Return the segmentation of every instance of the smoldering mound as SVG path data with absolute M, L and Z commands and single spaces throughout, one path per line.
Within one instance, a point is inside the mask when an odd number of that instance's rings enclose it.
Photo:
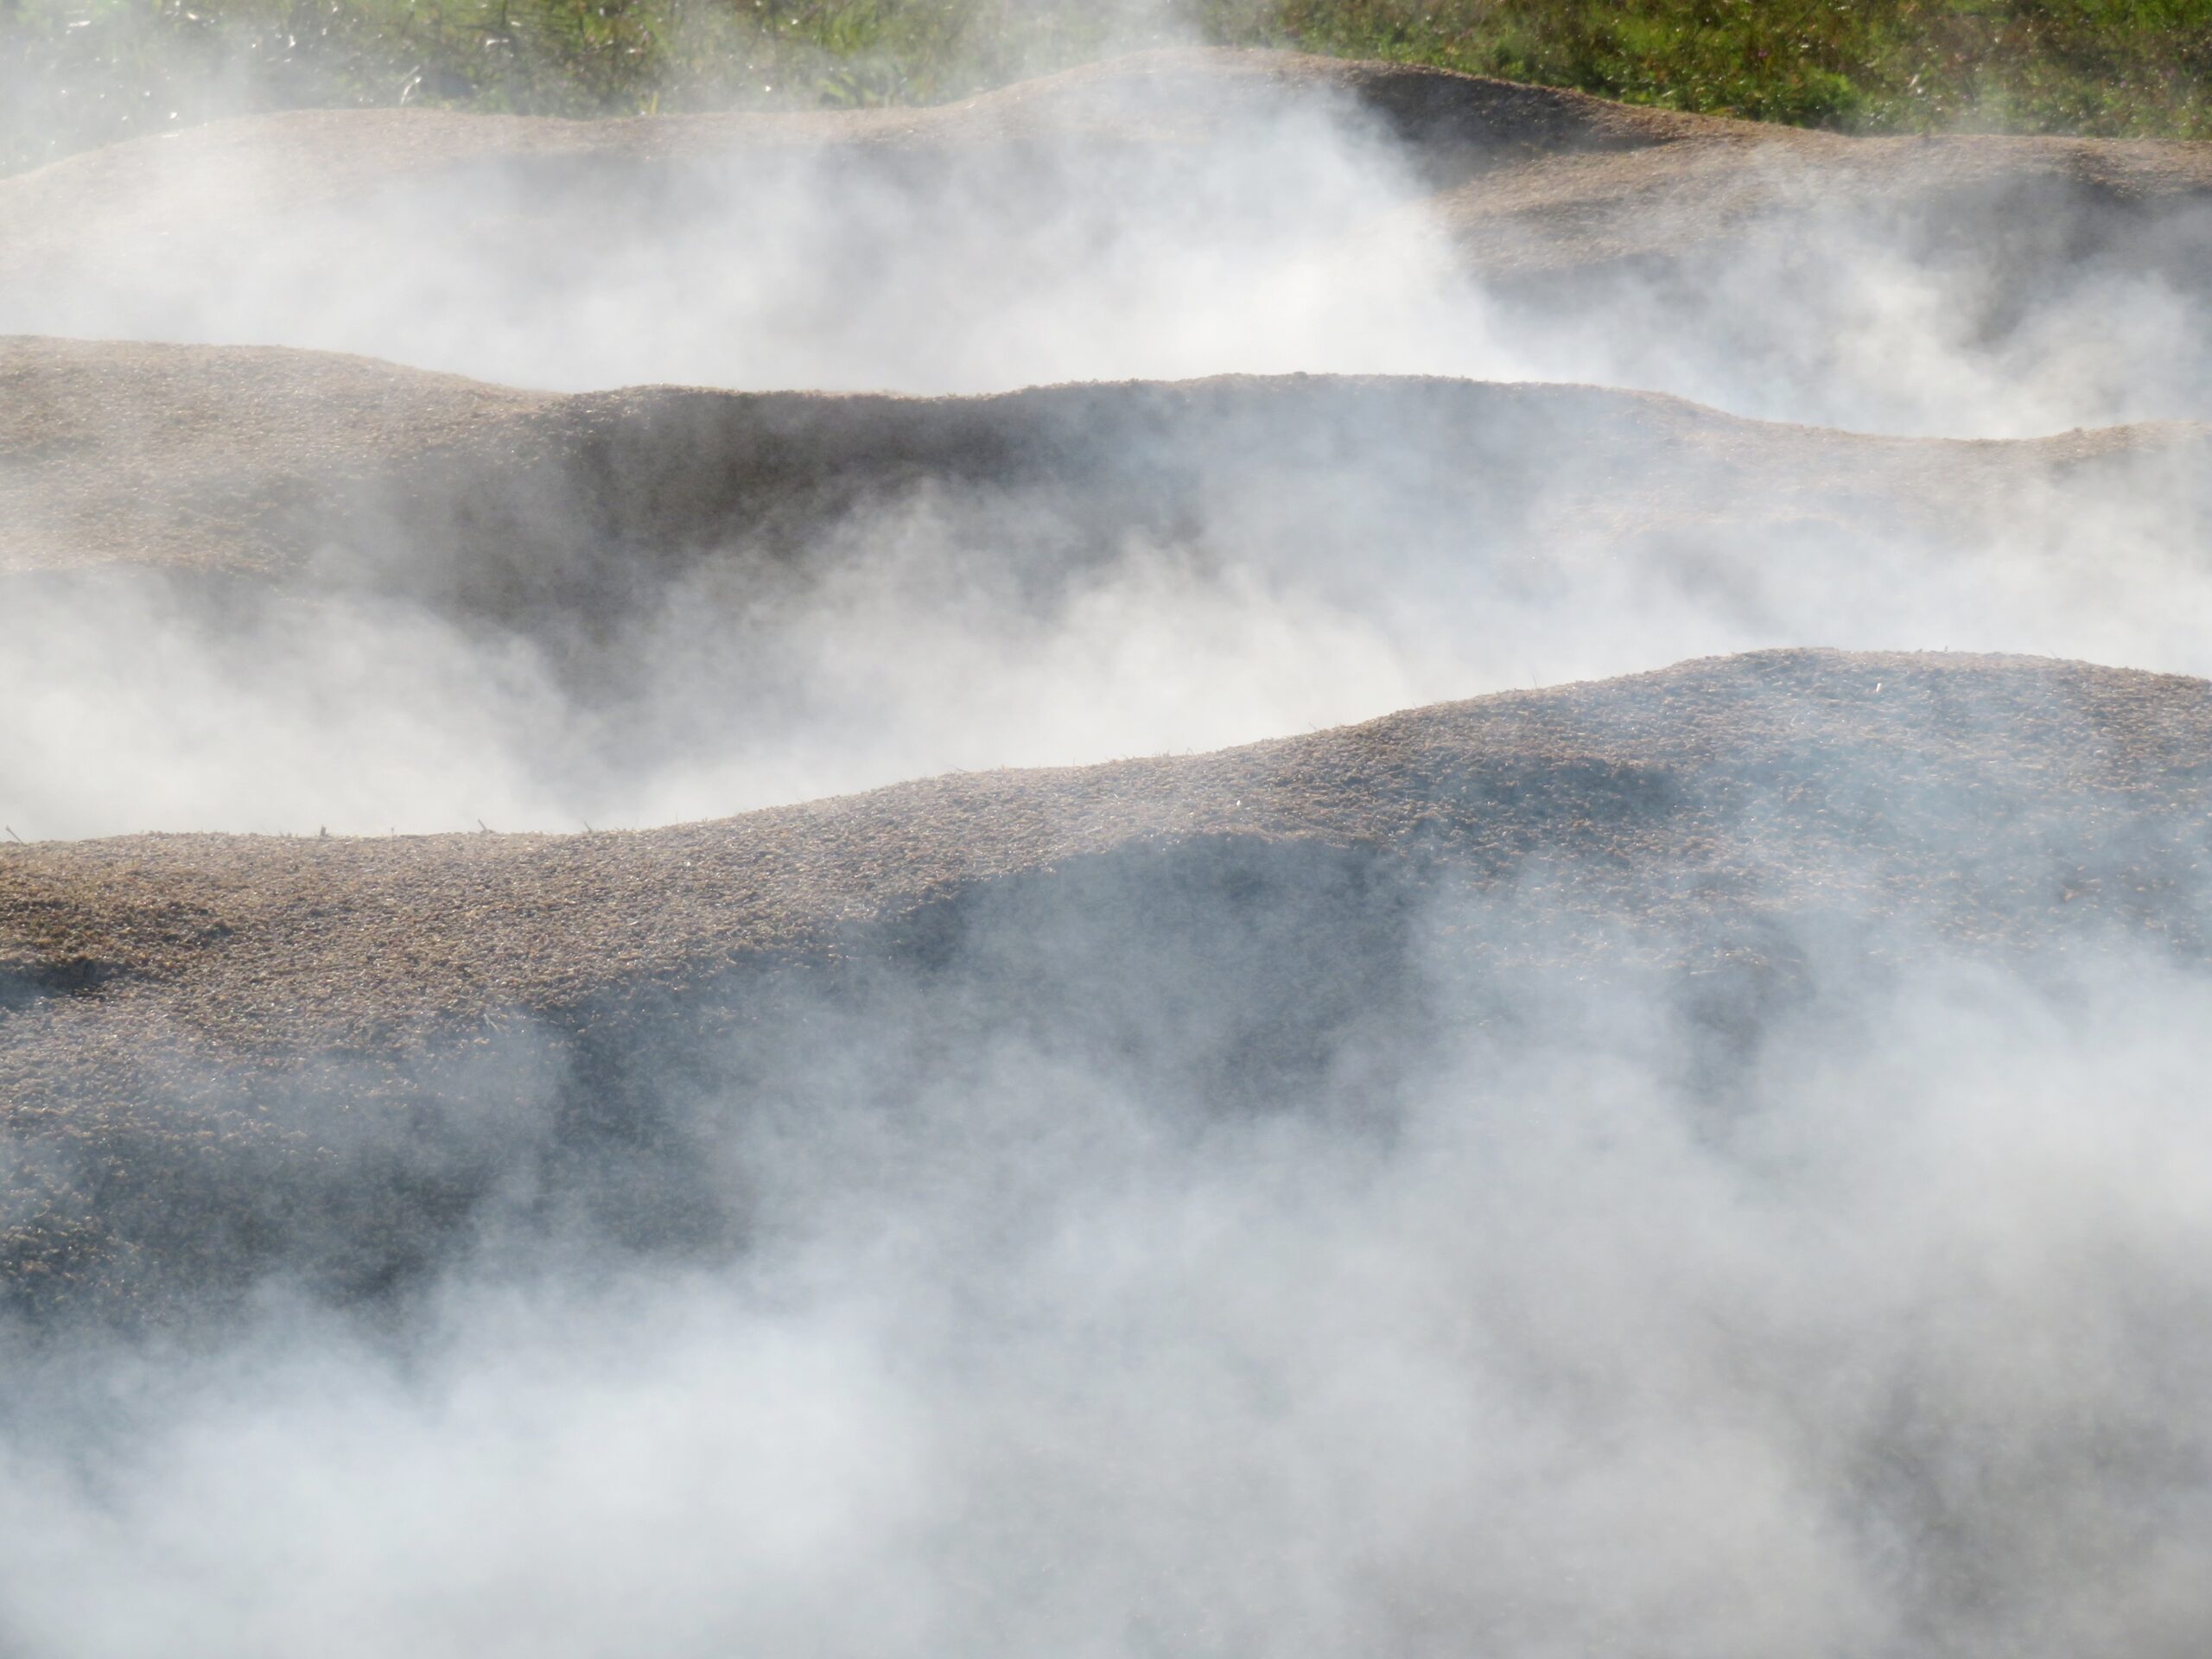
M 259 342 L 347 350 L 518 384 L 587 388 L 654 379 L 737 386 L 970 391 L 1058 381 L 1298 369 L 1595 380 L 1676 392 L 1751 415 L 1892 430 L 2002 435 L 2149 416 L 2202 417 L 2204 272 L 2212 267 L 2212 168 L 2204 145 L 1966 136 L 1932 140 L 1859 139 L 1628 107 L 1577 94 L 1405 67 L 1192 49 L 1137 55 L 939 108 L 779 116 L 690 116 L 581 123 L 413 111 L 319 111 L 228 122 L 73 158 L 0 183 L 0 330 L 94 336 Z
M 0 1101 L 6 1102 L 4 1628 L 28 1651 L 310 1648 L 340 1616 L 355 1649 L 466 1650 L 488 1621 L 534 1651 L 588 1653 L 645 1629 L 672 1653 L 806 1637 L 830 1652 L 1271 1648 L 1332 1656 L 1390 1646 L 1586 1652 L 1656 1629 L 1686 1650 L 1752 1654 L 1797 1638 L 1872 1652 L 2069 1652 L 2088 1637 L 2177 1655 L 2202 1626 L 2203 1198 L 2212 1164 L 2200 1103 L 2207 945 L 2207 683 L 2036 659 L 1777 652 L 1457 705 L 1204 757 L 947 778 L 725 821 L 624 835 L 368 839 L 162 836 L 0 849 Z
M 168 836 L 10 847 L 5 855 L 5 1088 L 17 1183 L 9 1286 L 30 1305 L 121 1304 L 296 1271 L 343 1296 L 429 1270 L 521 1186 L 557 1211 L 572 1197 L 639 1247 L 735 1249 L 745 1231 L 744 1186 L 700 1150 L 766 1100 L 842 1071 L 816 1043 L 844 1040 L 881 993 L 916 999 L 917 1067 L 985 1052 L 1012 1033 L 1131 1091 L 1212 1112 L 1292 1111 L 1301 1100 L 1367 1096 L 1385 1120 L 1403 1070 L 1448 1033 L 1532 1017 L 1528 987 L 1587 988 L 1681 1012 L 1698 1034 L 1682 1060 L 1719 1101 L 1779 1015 L 1836 972 L 1892 973 L 1923 947 L 2062 978 L 2081 950 L 2134 950 L 2192 974 L 2204 957 L 2205 746 L 2212 696 L 2203 682 L 2021 659 L 1783 652 L 1696 663 L 1651 677 L 1487 699 L 1203 758 L 956 777 L 716 823 L 620 835 L 365 839 Z
M 1638 525 L 1736 547 L 1825 520 L 1870 537 L 1884 530 L 1949 543 L 2018 532 L 2029 512 L 2078 512 L 2097 494 L 2168 484 L 2184 537 L 2203 505 L 2185 486 L 2203 473 L 2212 425 L 2167 421 L 2005 442 L 1889 439 L 1737 418 L 1673 398 L 1587 386 L 1487 384 L 1432 377 L 1231 376 L 1194 382 L 1071 385 L 974 397 L 733 392 L 665 386 L 568 396 L 529 392 L 322 353 L 0 338 L 0 487 L 6 490 L 0 572 L 134 568 L 416 595 L 493 624 L 530 632 L 614 614 L 698 563 L 754 543 L 783 565 L 836 556 L 841 524 L 925 486 L 1031 500 L 1080 546 L 994 550 L 1007 562 L 1094 563 L 1136 541 L 1179 542 L 1280 501 L 1270 536 L 1303 533 L 1302 557 L 1421 536 L 1420 523 L 1626 542 Z
M 1761 424 L 1747 414 L 1963 435 L 2203 414 L 2202 147 L 1849 141 L 1695 121 L 1424 72 L 1205 54 L 1106 67 L 936 113 L 607 125 L 315 114 L 131 145 L 0 185 L 0 316 L 16 327 L 371 349 L 420 368 L 290 350 L 18 340 L 0 348 L 0 1649 L 25 1653 L 1516 1654 L 2195 1655 L 2209 1625 L 2208 1446 L 2207 724 L 2202 650 L 2206 431 L 2179 422 L 1967 444 Z M 578 834 L 61 836 L 86 827 L 563 823 L 614 803 L 667 829 Z M 1219 369 L 1405 368 L 1689 390 L 1733 415 L 1640 392 L 1390 377 L 1178 379 Z M 541 388 L 667 380 L 994 393 L 957 399 L 645 388 L 566 397 L 426 372 L 459 367 Z M 1745 645 L 2034 645 L 2037 658 Z M 1029 772 L 1001 766 L 1179 748 L 1219 752 Z
M 568 396 L 520 391 L 316 353 L 16 340 L 0 346 L 0 675 L 27 717 L 0 735 L 0 821 L 32 837 L 134 828 L 518 829 L 666 821 L 869 786 L 933 772 L 1224 745 L 1512 684 L 1619 674 L 1669 655 L 1798 644 L 2004 646 L 2202 672 L 2210 440 L 2203 425 L 2171 423 L 1999 443 L 1885 439 L 1745 421 L 1651 394 L 1423 378 L 1285 377 L 1053 387 L 970 399 L 662 389 Z

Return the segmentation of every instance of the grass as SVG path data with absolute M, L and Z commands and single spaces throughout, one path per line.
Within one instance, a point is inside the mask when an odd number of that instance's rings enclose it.
M 2212 0 L 1625 0 L 1563 4 L 1555 0 L 1464 0 L 1433 5 L 1402 0 L 1231 0 L 1213 9 L 1222 32 L 1341 54 L 1397 59 L 1583 90 L 1665 107 L 1853 130 L 1916 130 L 1961 126 L 2108 136 L 2212 137 Z
M 1116 6 L 1070 0 L 0 0 L 0 173 L 94 145 L 241 110 L 403 103 L 582 116 L 669 109 L 938 101 L 1135 45 L 1183 37 L 1433 64 L 1674 108 L 1865 131 L 1952 128 L 2212 138 L 2212 0 L 1133 0 Z

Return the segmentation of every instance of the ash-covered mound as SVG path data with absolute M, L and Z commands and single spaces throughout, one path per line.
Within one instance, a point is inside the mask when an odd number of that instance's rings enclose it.
M 440 213 L 456 190 L 489 194 L 512 181 L 541 188 L 553 205 L 682 186 L 690 173 L 815 151 L 849 164 L 944 169 L 982 153 L 1003 162 L 1108 164 L 1126 151 L 1162 156 L 1229 146 L 1303 98 L 1321 108 L 1365 114 L 1408 146 L 1429 180 L 1458 182 L 1467 171 L 1537 153 L 1610 152 L 1687 141 L 1758 143 L 1765 128 L 1623 105 L 1578 93 L 1419 67 L 1255 51 L 1182 49 L 1151 53 L 1077 68 L 948 105 L 826 111 L 673 115 L 587 121 L 410 109 L 306 111 L 232 119 L 73 156 L 0 183 L 0 220 L 14 232 L 0 242 L 0 273 L 15 276 L 157 239 L 205 246 L 211 229 L 232 238 L 269 233 L 277 215 L 321 213 L 404 192 L 417 213 Z M 201 180 L 203 188 L 179 199 L 171 188 L 179 178 Z M 480 234 L 505 227 L 494 218 L 474 227 Z
M 2185 673 L 2212 671 L 2200 614 L 2212 601 L 2212 429 L 2175 423 L 1999 442 L 1885 439 L 1745 421 L 1661 397 L 1573 387 L 1321 375 L 1065 386 L 974 398 L 730 393 L 666 387 L 570 396 L 517 391 L 321 353 L 23 340 L 0 343 L 0 698 L 21 714 L 0 731 L 0 823 L 27 839 L 168 830 L 565 829 L 692 819 L 943 772 L 1221 747 L 1496 690 L 1631 672 L 1675 658 L 1784 645 L 2016 648 Z
M 981 152 L 1034 166 L 1106 164 L 1127 151 L 1166 156 L 1231 147 L 1298 105 L 1356 123 L 1403 146 L 1413 189 L 1442 190 L 1461 223 L 1494 219 L 1521 230 L 1468 249 L 1557 269 L 1630 251 L 1665 254 L 1743 220 L 1751 206 L 1786 203 L 1791 184 L 1924 198 L 1925 211 L 1952 211 L 1993 191 L 2031 194 L 2041 186 L 2116 208 L 2212 196 L 2212 155 L 2192 143 L 1972 136 L 1875 140 L 1613 103 L 1591 95 L 1419 67 L 1229 48 L 1152 51 L 1060 73 L 949 105 L 790 113 L 691 114 L 589 121 L 395 109 L 297 111 L 226 120 L 68 158 L 0 185 L 1 272 L 35 270 L 42 259 L 219 234 L 247 241 L 269 232 L 278 216 L 326 211 L 405 192 L 423 215 L 442 214 L 458 191 L 493 194 L 510 181 L 602 206 L 623 194 L 681 186 L 688 174 L 807 150 L 887 168 L 947 168 Z M 206 188 L 179 197 L 170 188 L 179 177 L 204 180 Z M 1686 217 L 1686 188 L 1694 182 L 1703 200 Z M 479 221 L 479 235 L 505 228 L 496 217 Z M 1618 228 L 1593 237 L 1593 217 Z
M 563 612 L 605 620 L 702 562 L 766 553 L 781 567 L 836 557 L 840 529 L 913 500 L 983 497 L 1053 531 L 993 549 L 1034 584 L 1147 542 L 1294 538 L 1284 558 L 1353 556 L 1361 543 L 1516 534 L 1541 542 L 1700 541 L 1738 551 L 1819 525 L 1869 543 L 1887 536 L 1958 545 L 2019 532 L 2026 521 L 2101 505 L 2105 495 L 2171 484 L 2177 513 L 2203 505 L 2179 487 L 2212 471 L 2212 424 L 2167 422 L 2005 442 L 1890 439 L 1744 420 L 1663 397 L 1593 388 L 1382 377 L 1225 377 L 1191 383 L 1065 385 L 962 398 L 645 388 L 568 396 L 530 392 L 318 353 L 0 338 L 0 573 L 136 567 L 187 575 L 251 575 L 310 588 L 383 588 L 528 630 Z
M 120 145 L 0 182 L 0 332 L 286 344 L 353 351 L 518 384 L 584 387 L 647 381 L 957 392 L 1077 378 L 1176 378 L 1242 370 L 1413 371 L 1640 385 L 1764 416 L 1891 429 L 1999 435 L 2152 416 L 2204 416 L 2202 323 L 2212 260 L 2212 146 L 1994 137 L 1870 140 L 1664 112 L 1427 69 L 1243 52 L 1177 51 L 1099 64 L 942 108 L 576 122 L 409 110 L 313 111 L 252 118 Z M 1600 340 L 1582 325 L 1599 309 L 1617 322 Z
M 942 111 L 570 124 L 367 111 L 227 124 L 0 181 L 0 328 L 345 347 L 568 396 L 290 350 L 0 340 L 0 1650 L 76 1653 L 1213 1654 L 2196 1655 L 2212 1621 L 2205 1309 L 2212 1305 L 2212 692 L 2206 650 L 2209 429 L 2142 416 L 2209 415 L 2204 147 L 1845 139 L 1681 118 L 1419 70 L 1200 53 L 1102 67 Z M 467 824 L 676 823 L 637 833 L 69 836 L 96 830 Z M 2039 658 L 1770 649 L 1602 682 L 1624 667 L 1773 645 L 1990 645 Z M 2032 440 L 1868 438 L 1836 427 Z
M 2212 939 L 2206 871 L 2212 690 L 2205 682 L 2022 658 L 1784 652 L 1701 662 L 1627 680 L 1503 696 L 1204 757 L 949 778 L 715 823 L 631 834 L 346 839 L 177 836 L 7 847 L 0 855 L 0 1096 L 10 1103 L 10 1291 L 28 1306 L 165 1304 L 285 1275 L 343 1299 L 418 1281 L 485 1229 L 585 1228 L 633 1249 L 715 1256 L 745 1245 L 746 1184 L 713 1147 L 756 1113 L 845 1083 L 838 1046 L 885 1021 L 908 1033 L 899 1064 L 860 1089 L 887 1109 L 998 1044 L 1018 1041 L 1116 1087 L 1208 1115 L 1368 1107 L 1379 1113 L 1440 1047 L 1565 1019 L 1587 999 L 1659 1011 L 1688 1033 L 1668 1065 L 1718 1112 L 1746 1087 L 1772 1034 L 1825 995 L 1891 982 L 1929 956 L 2056 988 L 2102 963 L 2134 963 L 2196 982 Z

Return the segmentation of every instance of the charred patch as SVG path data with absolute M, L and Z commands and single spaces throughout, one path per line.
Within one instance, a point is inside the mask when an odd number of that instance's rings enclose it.
M 84 996 L 97 993 L 111 982 L 127 976 L 129 970 L 120 964 L 84 956 L 70 956 L 36 960 L 0 959 L 0 1010 L 23 1008 L 51 998 Z

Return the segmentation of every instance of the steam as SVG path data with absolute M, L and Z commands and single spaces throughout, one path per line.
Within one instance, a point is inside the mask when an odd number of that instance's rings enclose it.
M 73 278 L 0 283 L 0 328 L 326 347 L 542 388 L 656 382 L 968 393 L 1065 380 L 1249 372 L 1413 372 L 1656 388 L 1744 415 L 1908 434 L 2020 436 L 2123 419 L 2208 416 L 2207 294 L 2187 278 L 2212 219 L 2185 207 L 2095 256 L 2050 262 L 2037 250 L 2096 232 L 2088 208 L 2054 207 L 2028 245 L 1939 238 L 1903 210 L 1814 190 L 1772 159 L 1789 219 L 1658 276 L 1637 268 L 1567 283 L 1471 276 L 1415 160 L 1362 111 L 1329 94 L 1240 92 L 1225 115 L 1173 83 L 1094 86 L 1076 127 L 900 152 L 770 145 L 657 170 L 546 155 L 398 177 L 321 208 L 262 212 L 297 186 L 296 159 L 268 148 L 152 144 L 108 176 Z M 2188 466 L 2147 457 L 2104 486 L 2008 498 L 1940 532 L 1898 531 L 1869 512 L 1760 530 L 1611 525 L 1586 490 L 1575 521 L 1447 522 L 1458 503 L 1395 466 L 1394 432 L 1306 486 L 1337 538 L 1322 556 L 1294 518 L 1249 491 L 1211 501 L 1196 531 L 1163 544 L 1135 532 L 1120 558 L 1038 599 L 1007 590 L 1003 569 L 1089 532 L 949 484 L 828 527 L 821 562 L 843 572 L 804 594 L 685 590 L 627 639 L 631 682 L 617 703 L 578 696 L 531 639 L 461 627 L 426 603 L 301 607 L 245 601 L 210 629 L 160 584 L 13 594 L 0 623 L 0 697 L 41 715 L 0 733 L 0 813 L 35 837 L 182 827 L 361 833 L 466 827 L 555 829 L 705 817 L 942 771 L 1213 747 L 1505 688 L 1635 671 L 1691 655 L 1790 644 L 2013 649 L 2203 673 L 2204 490 Z M 1535 435 L 1500 472 L 1540 490 L 1561 463 Z M 1167 142 L 1193 119 L 1218 130 L 1206 143 Z
M 225 1339 L 114 1347 L 19 1337 L 4 1439 L 0 1599 L 17 1650 L 586 1654 L 643 1643 L 677 1656 L 783 1644 L 830 1653 L 1463 1650 L 1584 1655 L 1643 1641 L 1663 1651 L 2069 1654 L 2091 1644 L 2179 1655 L 2207 1618 L 2203 1314 L 2212 1148 L 2198 1103 L 2206 990 L 2197 977 L 2121 958 L 2043 986 L 1934 953 L 1891 982 L 1836 968 L 1715 1094 L 1686 1084 L 1703 1037 L 1644 998 L 1559 987 L 1509 997 L 1511 1018 L 1416 1039 L 1380 1005 L 1338 1029 L 1322 1066 L 1250 1111 L 1205 1099 L 1190 1065 L 1247 1007 L 1234 988 L 1118 1060 L 1060 1023 L 1029 1030 L 921 976 L 815 1009 L 812 1037 L 726 1053 L 685 1134 L 689 1154 L 738 1177 L 748 1243 L 728 1261 L 671 1264 L 587 1232 L 464 1252 L 393 1333 L 281 1291 Z M 1349 1080 L 1377 1038 L 1404 1075 L 1380 1094 Z M 1071 991 L 1147 1001 L 1063 967 Z
M 1692 510 L 1681 518 L 1621 525 L 1605 478 L 1559 477 L 1556 432 L 1533 428 L 1484 462 L 1534 486 L 1532 501 L 1472 495 L 1452 447 L 1380 416 L 1350 454 L 1306 465 L 1303 417 L 1262 402 L 1259 469 L 1248 429 L 1200 438 L 1220 452 L 1186 457 L 1210 482 L 1198 521 L 1177 538 L 1072 517 L 1086 502 L 931 483 L 824 524 L 798 574 L 758 549 L 734 545 L 621 620 L 601 620 L 593 671 L 578 671 L 563 643 L 516 625 L 469 620 L 403 592 L 373 599 L 219 589 L 219 601 L 124 574 L 31 587 L 0 618 L 0 698 L 24 716 L 0 727 L 0 819 L 29 837 L 191 829 L 374 835 L 474 827 L 564 831 L 694 820 L 944 772 L 1208 750 L 1487 692 L 1635 672 L 1675 658 L 1812 642 L 1852 647 L 2012 651 L 2212 674 L 2202 617 L 2212 613 L 2211 501 L 2190 449 L 2152 446 L 2066 479 L 2027 476 L 1933 523 L 1885 522 L 1861 506 L 1724 510 L 1740 480 L 1683 452 L 1664 481 Z M 1778 461 L 1762 475 L 1767 488 L 1803 489 Z
M 628 1012 L 604 1053 L 550 1022 L 447 1055 L 247 1057 L 168 1098 L 98 1105 L 276 1126 L 268 1166 L 213 1138 L 132 1220 L 154 1306 L 0 1319 L 0 1648 L 29 1656 L 378 1654 L 1343 1654 L 2195 1655 L 2210 1627 L 2212 1128 L 2200 1105 L 2212 1014 L 2201 963 L 2092 935 L 2016 960 L 1870 912 L 1825 932 L 1770 917 L 1771 957 L 1807 965 L 1707 1018 L 1708 987 L 1621 950 L 1567 968 L 1558 868 L 1504 893 L 1365 888 L 1298 849 L 1256 906 L 1128 872 L 1041 909 L 988 899 L 940 958 L 868 936 L 835 961 L 740 975 L 695 1028 Z M 207 590 L 120 572 L 10 582 L 0 630 L 0 819 L 33 837 L 162 830 L 601 829 L 722 814 L 959 767 L 1069 763 L 1277 736 L 1409 705 L 1776 644 L 2013 649 L 2212 674 L 2205 482 L 2158 447 L 1974 499 L 1947 526 L 1815 510 L 1623 524 L 1535 432 L 1502 468 L 1527 487 L 1484 514 L 1400 430 L 1355 454 L 1254 474 L 1195 458 L 1216 487 L 1175 531 L 1068 523 L 1052 501 L 930 480 L 828 523 L 796 574 L 749 543 L 598 626 L 591 658 L 402 592 Z M 639 382 L 975 392 L 1061 379 L 1339 371 L 1590 380 L 1679 392 L 1737 413 L 1904 433 L 2018 436 L 2126 418 L 2212 416 L 2205 295 L 2165 264 L 2094 259 L 2005 291 L 2003 250 L 1928 248 L 1878 207 L 1841 203 L 1722 257 L 1559 288 L 1468 277 L 1414 165 L 1357 111 L 1307 99 L 1263 109 L 1214 145 L 949 149 L 925 168 L 778 154 L 634 184 L 487 167 L 420 196 L 259 221 L 227 216 L 264 181 L 152 165 L 119 214 L 173 215 L 165 276 L 0 291 L 0 328 L 340 348 L 541 388 Z M 9 1122 L 0 1172 L 156 1152 Z M 387 1064 L 393 1116 L 338 1113 L 311 1072 Z M 393 1265 L 347 1231 L 380 1204 L 398 1216 Z M 2180 212 L 2158 234 L 2185 254 L 2212 231 Z M 1685 458 L 1683 499 L 1717 486 Z
M 643 162 L 628 150 L 510 152 L 460 117 L 428 117 L 458 159 L 442 168 L 376 137 L 342 155 L 302 127 L 311 164 L 273 140 L 143 144 L 98 176 L 100 211 L 76 232 L 98 251 L 66 279 L 0 283 L 0 331 L 276 345 L 346 351 L 512 385 L 575 391 L 646 383 L 962 394 L 1068 381 L 1282 372 L 1415 373 L 1597 384 L 1667 391 L 1747 416 L 1862 430 L 1961 437 L 2038 435 L 2074 427 L 2208 414 L 2207 292 L 2201 279 L 2212 210 L 2186 204 L 2119 234 L 2095 204 L 2051 182 L 2009 200 L 1893 200 L 1867 182 L 1824 178 L 1783 152 L 1733 158 L 1773 199 L 1727 239 L 1660 270 L 1637 261 L 1567 282 L 1509 274 L 1560 232 L 1502 220 L 1455 232 L 1440 180 L 1358 105 L 1331 92 L 1204 86 L 1158 62 L 1045 105 L 984 105 L 957 134 L 798 148 L 768 136 L 677 129 L 686 160 Z M 299 205 L 302 164 L 348 181 Z M 1469 250 L 1503 276 L 1470 275 Z

